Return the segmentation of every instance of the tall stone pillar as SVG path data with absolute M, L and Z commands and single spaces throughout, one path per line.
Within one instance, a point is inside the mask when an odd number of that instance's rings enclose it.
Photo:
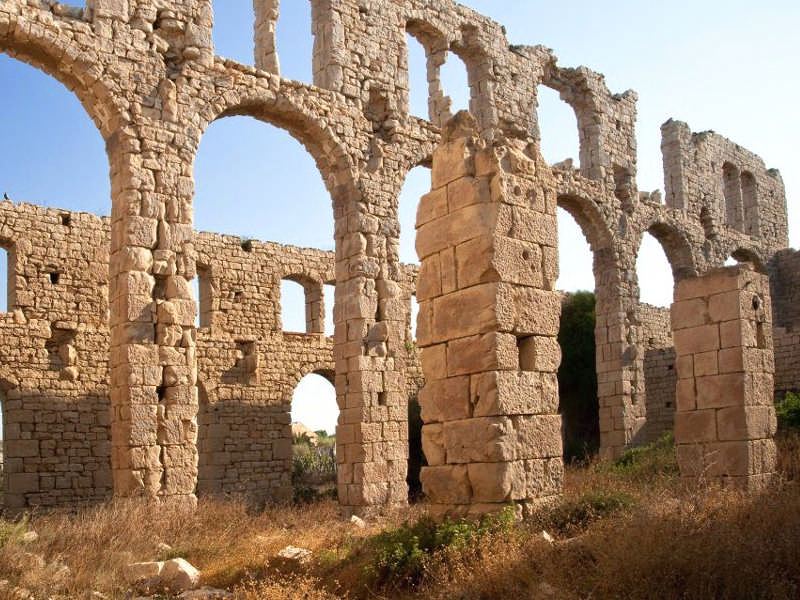
M 776 467 L 776 448 L 772 438 L 777 427 L 773 400 L 773 382 L 774 366 L 771 325 L 771 307 L 768 278 L 743 265 L 713 270 L 704 276 L 681 280 L 677 285 L 671 314 L 679 380 L 677 384 L 675 430 L 679 466 L 683 478 L 692 481 L 709 480 L 749 490 L 761 488 L 770 481 Z
M 515 141 L 490 144 L 476 138 L 474 118 L 462 111 L 446 125 L 442 143 L 433 158 L 432 191 L 421 200 L 417 218 L 417 250 L 422 262 L 417 291 L 420 308 L 417 333 L 426 384 L 420 395 L 423 423 L 423 448 L 429 465 L 421 470 L 422 485 L 436 512 L 471 516 L 497 510 L 511 502 L 526 506 L 561 493 L 563 473 L 562 446 L 556 373 L 561 358 L 557 338 L 560 316 L 560 295 L 552 290 L 558 271 L 555 181 L 537 149 Z
M 151 126 L 147 142 L 160 150 L 157 156 L 143 163 L 134 152 L 137 140 L 119 140 L 110 145 L 113 206 L 112 210 L 110 280 L 112 468 L 115 496 L 142 496 L 194 507 L 196 502 L 195 491 L 197 473 L 197 408 L 195 334 L 194 323 L 197 309 L 190 282 L 195 274 L 191 201 L 194 186 L 177 148 L 157 143 L 164 130 Z

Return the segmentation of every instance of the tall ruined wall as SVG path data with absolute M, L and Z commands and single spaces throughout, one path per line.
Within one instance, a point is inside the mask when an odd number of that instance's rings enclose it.
M 666 205 L 681 210 L 701 220 L 711 238 L 723 225 L 747 235 L 762 238 L 765 245 L 774 251 L 788 246 L 788 229 L 784 187 L 779 172 L 766 168 L 762 159 L 751 152 L 713 132 L 693 133 L 685 123 L 671 120 L 662 125 Z
M 109 219 L 86 214 L 4 202 L 0 203 L 0 243 L 8 251 L 9 312 L 0 315 L 0 390 L 2 397 L 4 452 L 4 506 L 11 508 L 64 505 L 108 498 L 112 492 L 109 379 L 108 276 Z M 290 495 L 290 414 L 293 389 L 304 375 L 314 372 L 333 380 L 332 340 L 323 333 L 282 332 L 280 294 L 282 279 L 301 277 L 309 296 L 333 280 L 333 253 L 204 233 L 195 238 L 201 268 L 201 307 L 208 322 L 197 331 L 197 360 L 201 407 L 197 418 L 199 454 L 198 493 L 242 493 L 253 500 L 282 499 Z M 325 308 L 320 300 L 315 306 L 322 320 Z
M 9 312 L 0 315 L 0 391 L 2 398 L 4 457 L 4 506 L 16 509 L 24 506 L 61 504 L 105 498 L 113 492 L 110 464 L 110 422 L 108 376 L 108 223 L 90 214 L 74 214 L 28 205 L 13 205 L 4 201 L 0 205 L 0 241 L 8 251 Z
M 731 254 L 764 265 L 786 244 L 786 207 L 781 179 L 754 155 L 715 134 L 694 134 L 677 121 L 664 124 L 666 205 L 636 189 L 635 93 L 612 94 L 601 75 L 584 68 L 560 68 L 552 51 L 539 46 L 510 46 L 500 25 L 450 0 L 312 0 L 312 52 L 315 86 L 279 77 L 280 51 L 274 39 L 278 0 L 254 2 L 254 67 L 215 56 L 211 0 L 183 0 L 166 4 L 152 0 L 91 0 L 83 10 L 45 2 L 9 0 L 0 3 L 0 50 L 49 74 L 75 93 L 105 139 L 111 178 L 110 249 L 96 260 L 107 264 L 105 296 L 102 280 L 76 288 L 94 323 L 72 330 L 74 310 L 34 318 L 23 311 L 24 329 L 9 316 L 7 325 L 22 341 L 8 346 L 30 354 L 11 363 L 54 382 L 43 389 L 69 389 L 65 397 L 97 394 L 89 381 L 70 381 L 86 360 L 105 361 L 102 352 L 87 352 L 107 315 L 110 326 L 109 377 L 96 379 L 111 397 L 111 468 L 116 495 L 144 494 L 193 505 L 198 472 L 197 422 L 200 403 L 243 402 L 274 407 L 286 400 L 281 391 L 255 392 L 269 380 L 264 349 L 251 339 L 254 329 L 269 327 L 278 294 L 267 285 L 238 290 L 264 299 L 263 314 L 250 313 L 236 304 L 236 282 L 217 278 L 226 295 L 204 305 L 199 334 L 195 325 L 196 301 L 189 282 L 210 270 L 212 283 L 201 286 L 207 300 L 213 295 L 214 265 L 193 228 L 193 165 L 198 145 L 209 123 L 230 115 L 247 115 L 280 127 L 301 142 L 314 159 L 330 194 L 334 220 L 336 303 L 333 348 L 337 401 L 343 410 L 338 431 L 339 499 L 347 512 L 404 504 L 408 380 L 417 372 L 407 310 L 413 285 L 399 260 L 397 200 L 407 173 L 418 164 L 429 164 L 452 106 L 440 83 L 440 67 L 451 52 L 465 62 L 478 137 L 491 142 L 505 137 L 525 144 L 538 142 L 537 88 L 550 85 L 574 108 L 580 126 L 580 168 L 556 167 L 557 202 L 577 219 L 593 251 L 598 302 L 596 338 L 602 450 L 609 457 L 643 438 L 648 423 L 645 326 L 640 313 L 635 262 L 643 234 L 649 231 L 662 243 L 678 280 L 723 264 Z M 256 468 L 272 470 L 286 449 L 253 441 L 229 443 L 228 422 L 204 415 L 215 444 L 259 463 L 240 472 L 201 463 L 204 485 L 255 477 Z M 408 115 L 408 34 L 424 45 L 428 63 L 429 120 Z M 32 502 L 51 481 L 26 471 L 40 442 L 12 456 Z M 325 343 L 319 336 L 279 336 L 274 345 L 296 356 L 295 342 L 310 348 L 303 368 L 314 366 Z M 214 326 L 224 322 L 232 331 L 219 339 L 219 381 L 203 381 L 201 365 L 216 351 Z M 14 285 L 20 303 L 40 304 L 53 295 Z M 71 273 L 51 274 L 43 256 L 41 287 L 65 285 Z M 213 248 L 234 264 L 240 259 L 235 240 L 221 241 Z M 109 485 L 83 481 L 80 495 L 108 495 Z M 307 294 L 310 330 L 317 331 L 319 298 Z M 246 394 L 227 394 L 223 378 L 246 381 Z M 58 247 L 42 239 L 34 252 L 58 254 Z M 517 222 L 507 233 L 529 230 L 531 222 Z M 548 246 L 545 260 L 556 262 L 558 249 Z M 243 428 L 241 435 L 261 436 L 264 430 Z M 62 361 L 51 370 L 50 354 Z

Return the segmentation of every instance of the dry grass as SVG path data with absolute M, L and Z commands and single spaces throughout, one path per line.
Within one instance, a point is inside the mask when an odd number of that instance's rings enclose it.
M 800 462 L 800 436 L 780 436 L 782 480 L 771 490 L 751 497 L 722 489 L 686 489 L 678 482 L 669 446 L 658 448 L 622 468 L 594 465 L 568 470 L 564 502 L 509 530 L 492 531 L 463 547 L 449 547 L 424 558 L 424 576 L 409 584 L 376 586 L 365 574 L 375 559 L 375 535 L 407 519 L 414 521 L 422 515 L 420 507 L 370 523 L 364 530 L 340 519 L 336 505 L 331 501 L 298 507 L 273 507 L 254 515 L 241 502 L 204 500 L 194 514 L 132 501 L 119 501 L 81 511 L 31 515 L 29 524 L 16 527 L 0 522 L 0 578 L 34 591 L 37 598 L 82 598 L 90 590 L 98 590 L 111 599 L 128 597 L 120 575 L 128 562 L 183 556 L 202 570 L 205 585 L 234 589 L 238 600 L 409 598 L 479 600 L 534 598 L 574 599 L 659 598 L 800 598 L 800 486 L 796 485 Z M 287 544 L 312 549 L 312 562 L 298 566 L 275 558 Z M 26 545 L 19 539 L 25 528 L 37 530 L 40 540 Z M 65 563 L 72 573 L 65 585 L 58 583 L 58 568 Z M 557 538 L 553 544 L 540 537 L 544 527 Z M 169 544 L 174 550 L 158 553 L 159 543 Z

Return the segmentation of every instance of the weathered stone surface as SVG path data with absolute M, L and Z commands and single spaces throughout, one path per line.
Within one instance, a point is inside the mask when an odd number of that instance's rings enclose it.
M 214 56 L 211 4 L 194 0 L 175 3 L 166 18 L 156 0 L 92 0 L 85 9 L 41 2 L 0 2 L 0 49 L 64 82 L 76 94 L 105 141 L 110 167 L 113 223 L 93 216 L 2 202 L 3 241 L 9 252 L 9 313 L 0 319 L 6 455 L 5 508 L 91 503 L 113 494 L 144 494 L 194 506 L 194 493 L 242 492 L 262 500 L 289 496 L 289 412 L 287 393 L 305 373 L 323 371 L 335 379 L 341 412 L 340 498 L 347 511 L 405 502 L 403 464 L 407 430 L 403 396 L 412 396 L 422 381 L 407 320 L 416 272 L 399 264 L 397 200 L 405 175 L 413 165 L 432 163 L 433 190 L 420 202 L 420 335 L 448 335 L 420 352 L 427 380 L 553 367 L 555 351 L 521 363 L 516 338 L 556 336 L 558 326 L 556 205 L 573 214 L 594 251 L 597 288 L 596 340 L 602 453 L 614 457 L 630 442 L 655 437 L 670 424 L 675 406 L 697 405 L 697 394 L 674 394 L 672 343 L 664 313 L 640 304 L 633 258 L 645 231 L 656 234 L 679 278 L 707 271 L 733 254 L 770 267 L 776 301 L 775 362 L 769 353 L 735 355 L 736 348 L 756 349 L 769 333 L 738 321 L 753 299 L 734 304 L 725 278 L 710 278 L 701 290 L 676 289 L 678 320 L 693 328 L 719 318 L 717 373 L 709 356 L 678 368 L 681 378 L 775 371 L 777 390 L 798 388 L 798 252 L 788 251 L 785 195 L 780 176 L 752 153 L 712 132 L 693 134 L 686 124 L 670 120 L 662 127 L 665 199 L 636 190 L 636 93 L 613 94 L 598 72 L 560 67 L 552 53 L 540 46 L 510 46 L 500 25 L 452 2 L 380 1 L 352 26 L 364 7 L 354 0 L 333 0 L 329 9 L 312 11 L 314 86 L 279 78 L 278 2 L 254 2 L 254 67 Z M 333 198 L 335 254 L 194 232 L 192 170 L 202 135 L 214 119 L 245 114 L 280 126 L 309 149 Z M 555 88 L 576 113 L 580 126 L 580 156 L 550 168 L 538 155 L 537 89 L 540 84 Z M 406 35 L 421 39 L 428 56 L 429 119 L 409 117 Z M 454 116 L 440 81 L 441 66 L 452 49 L 468 57 L 472 113 Z M 306 332 L 283 333 L 278 285 L 284 277 L 302 284 L 306 293 Z M 542 401 L 526 405 L 498 386 L 499 400 L 480 404 L 487 415 L 548 412 L 554 390 L 541 386 Z M 485 283 L 500 283 L 494 305 L 465 296 L 437 315 L 434 300 Z M 323 337 L 322 285 L 336 282 L 335 340 Z M 746 392 L 758 407 L 772 401 L 765 380 L 749 377 Z M 354 481 L 356 472 L 391 474 L 388 481 Z M 200 301 L 200 327 L 194 327 L 195 299 Z M 190 289 L 195 275 L 200 280 L 198 300 Z M 477 503 L 461 512 L 479 511 L 493 503 Z M 469 342 L 451 343 L 454 330 Z M 711 333 L 695 340 L 709 345 Z

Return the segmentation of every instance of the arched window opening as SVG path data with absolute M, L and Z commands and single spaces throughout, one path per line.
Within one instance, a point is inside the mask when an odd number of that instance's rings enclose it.
M 675 273 L 679 277 L 689 268 L 681 254 L 675 233 L 663 225 L 657 224 L 644 234 L 639 250 L 636 263 L 640 302 L 637 311 L 638 328 L 642 354 L 646 423 L 640 438 L 640 442 L 652 442 L 673 429 L 675 409 L 675 389 L 677 382 L 675 367 L 675 353 L 672 335 L 670 307 L 673 299 Z
M 744 216 L 744 232 L 751 236 L 760 236 L 760 220 L 758 206 L 758 193 L 756 180 L 752 173 L 745 171 L 741 175 L 741 183 L 742 197 Z
M 417 323 L 419 312 L 419 304 L 417 300 L 416 294 L 412 294 L 410 300 L 410 328 L 411 332 L 412 340 L 416 341 Z
M 732 252 L 724 264 L 727 266 L 734 266 L 738 264 L 749 264 L 756 270 L 760 272 L 766 272 L 764 265 L 760 258 L 753 251 L 742 248 L 738 248 Z
M 437 125 L 441 125 L 456 112 L 469 109 L 471 93 L 467 68 L 459 56 L 448 50 L 444 40 L 424 32 L 424 26 L 410 25 L 410 31 L 407 35 L 408 65 L 409 114 L 432 122 Z
M 444 94 L 450 98 L 450 115 L 454 115 L 461 110 L 470 110 L 471 91 L 467 66 L 461 58 L 455 53 L 451 51 L 447 53 L 445 62 L 440 68 L 439 78 L 441 82 L 441 86 Z
M 283 77 L 310 84 L 313 82 L 313 71 L 314 37 L 312 31 L 312 23 L 311 2 L 307 0 L 289 0 L 281 3 L 277 25 L 277 48 L 280 64 L 280 72 Z
M 599 407 L 597 395 L 596 357 L 595 342 L 595 285 L 591 249 L 580 226 L 566 210 L 561 207 L 557 209 L 559 246 L 559 277 L 555 287 L 563 292 L 561 323 L 558 336 L 562 357 L 558 372 L 559 392 L 559 410 L 563 419 L 564 455 L 567 461 L 587 459 L 599 450 Z
M 409 172 L 399 196 L 398 203 L 398 217 L 400 226 L 399 255 L 400 262 L 407 264 L 419 264 L 419 259 L 416 252 L 415 242 L 416 236 L 416 222 L 418 206 L 421 198 L 431 190 L 431 170 L 423 166 L 417 166 Z
M 662 245 L 653 235 L 648 232 L 643 237 L 637 257 L 637 274 L 639 286 L 639 298 L 640 302 L 659 307 L 669 307 L 672 302 L 674 285 L 672 268 Z
M 195 183 L 195 226 L 197 230 L 229 233 L 261 240 L 333 251 L 333 216 L 330 197 L 314 160 L 301 144 L 283 130 L 248 117 L 231 117 L 213 122 L 202 139 L 194 165 Z
M 335 389 L 330 380 L 330 373 L 324 375 L 313 373 L 303 377 L 294 390 L 291 406 L 291 421 L 293 442 L 292 463 L 292 483 L 296 500 L 307 500 L 322 496 L 336 496 L 336 429 L 339 413 Z
M 311 333 L 313 330 L 313 319 L 309 319 L 309 299 L 307 291 L 301 284 L 293 280 L 285 279 L 281 281 L 280 303 L 282 324 L 284 332 L 305 333 Z
M 542 154 L 548 164 L 577 169 L 581 167 L 579 131 L 577 118 L 572 107 L 562 100 L 558 92 L 540 84 L 537 94 L 538 106 L 536 112 L 537 132 Z
M 56 80 L 28 65 L 0 53 L 0 81 L 14 83 L 5 86 L 0 97 L 0 136 L 5 146 L 0 166 L 1 195 L 6 193 L 12 202 L 24 202 L 104 215 L 109 214 L 110 200 L 110 186 L 104 140 L 76 96 Z
M 409 114 L 425 120 L 430 120 L 429 98 L 428 63 L 425 48 L 415 37 L 407 33 L 406 37 L 408 53 L 408 69 L 407 82 L 409 102 Z
M 331 337 L 334 335 L 335 327 L 334 315 L 335 301 L 335 283 L 328 283 L 323 286 L 324 318 L 324 333 L 327 337 Z
M 727 226 L 741 231 L 743 219 L 741 182 L 738 169 L 732 163 L 726 162 L 723 165 L 723 189 L 725 208 L 725 215 Z

